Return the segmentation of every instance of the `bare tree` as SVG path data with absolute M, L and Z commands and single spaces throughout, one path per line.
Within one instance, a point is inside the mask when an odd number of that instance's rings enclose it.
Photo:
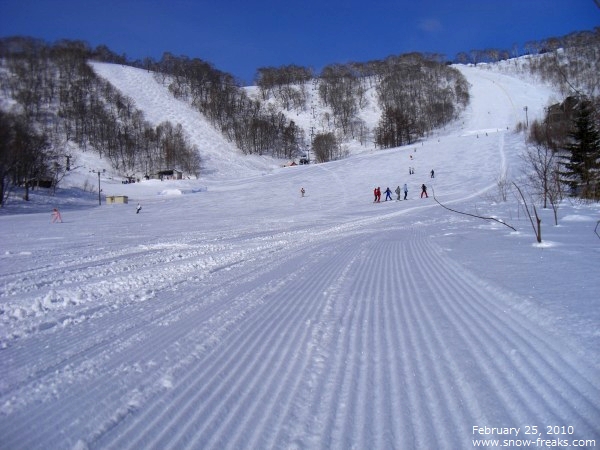
M 14 147 L 12 143 L 14 134 L 14 119 L 12 115 L 0 111 L 0 206 L 3 206 L 10 192 L 11 184 L 17 161 L 17 155 Z
M 559 171 L 554 171 L 552 175 L 553 178 L 550 184 L 549 183 L 550 188 L 547 193 L 548 200 L 552 206 L 554 218 L 555 225 L 558 225 L 558 211 L 560 204 L 564 197 L 564 193 L 560 179 Z
M 318 134 L 314 137 L 313 144 L 313 149 L 315 156 L 316 162 L 325 162 L 337 159 L 339 152 L 339 145 L 335 136 L 333 133 L 329 132 L 329 133 Z
M 527 146 L 525 152 L 520 156 L 525 164 L 525 168 L 526 176 L 530 186 L 542 200 L 543 208 L 547 208 L 549 192 L 554 188 L 553 183 L 555 176 L 559 169 L 558 162 L 558 158 L 552 140 L 548 134 L 548 127 L 535 120 L 532 124 Z
M 538 243 L 542 243 L 541 230 L 541 219 L 538 214 L 535 206 L 533 203 L 533 209 L 536 221 L 535 225 L 528 206 L 527 200 L 526 200 L 522 191 L 517 184 L 513 182 L 513 184 L 517 190 L 523 202 L 524 207 L 531 224 Z
M 532 123 L 525 153 L 520 156 L 525 164 L 524 169 L 529 188 L 543 201 L 543 207 L 547 209 L 548 203 L 552 206 L 555 224 L 558 225 L 558 209 L 564 196 L 561 178 L 561 169 L 558 149 L 563 141 L 566 130 L 564 115 L 564 111 L 559 113 L 550 113 L 554 108 L 549 108 L 547 116 L 543 123 L 536 121 Z
M 508 196 L 510 183 L 508 179 L 506 171 L 503 171 L 498 177 L 496 182 L 501 201 L 506 203 Z

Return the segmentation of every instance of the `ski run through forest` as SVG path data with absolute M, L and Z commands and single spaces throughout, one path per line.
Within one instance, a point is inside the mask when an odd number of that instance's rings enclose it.
M 71 174 L 54 198 L 33 192 L 32 205 L 9 204 L 0 217 L 0 449 L 453 449 L 516 447 L 600 446 L 600 276 L 600 240 L 594 232 L 600 206 L 566 200 L 559 210 L 559 225 L 555 227 L 551 210 L 542 210 L 543 241 L 539 245 L 515 195 L 498 202 L 496 182 L 504 172 L 512 181 L 521 177 L 525 135 L 513 132 L 528 106 L 529 120 L 542 117 L 544 108 L 555 98 L 551 89 L 496 66 L 458 66 L 471 85 L 471 103 L 459 120 L 414 145 L 386 150 L 351 148 L 348 159 L 292 168 L 259 156 L 241 156 L 187 104 L 176 100 L 146 71 L 115 65 L 94 63 L 94 69 L 132 99 L 153 124 L 168 120 L 182 125 L 203 156 L 203 172 L 198 180 L 151 180 L 124 186 L 118 177 L 101 178 L 104 195 L 129 195 L 129 204 L 94 205 L 94 194 L 79 197 L 67 186 L 99 182 L 92 170 L 106 164 L 89 152 L 79 155 L 80 174 Z M 409 189 L 408 200 L 373 202 L 373 188 L 394 189 L 406 183 Z M 498 219 L 516 228 L 447 211 L 432 198 L 456 210 Z M 50 224 L 50 212 L 58 205 L 64 222 Z M 429 198 L 420 198 L 420 185 L 428 186 Z

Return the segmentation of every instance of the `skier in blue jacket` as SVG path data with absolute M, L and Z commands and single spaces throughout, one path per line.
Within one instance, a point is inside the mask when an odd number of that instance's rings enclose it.
M 385 192 L 386 196 L 385 201 L 392 200 L 392 195 L 391 197 L 392 192 L 389 187 L 387 187 Z

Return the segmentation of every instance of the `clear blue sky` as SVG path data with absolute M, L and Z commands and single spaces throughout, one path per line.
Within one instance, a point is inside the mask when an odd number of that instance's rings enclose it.
M 134 59 L 148 57 L 159 59 L 164 51 L 204 60 L 246 82 L 252 81 L 259 67 L 293 64 L 312 67 L 318 71 L 326 64 L 381 59 L 391 55 L 415 51 L 441 53 L 452 59 L 461 51 L 490 48 L 511 49 L 516 44 L 521 48 L 526 42 L 564 35 L 574 31 L 590 30 L 600 25 L 600 9 L 594 0 L 308 0 L 293 2 L 282 0 L 0 0 L 0 36 L 26 35 L 52 42 L 63 38 L 87 41 L 93 47 L 104 44 L 114 51 Z

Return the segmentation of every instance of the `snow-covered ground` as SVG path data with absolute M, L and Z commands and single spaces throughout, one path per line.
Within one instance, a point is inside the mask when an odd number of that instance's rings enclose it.
M 557 227 L 550 211 L 542 211 L 543 244 L 536 243 L 529 223 L 512 193 L 507 203 L 495 202 L 497 177 L 506 172 L 511 180 L 521 175 L 518 154 L 524 150 L 523 136 L 511 132 L 528 106 L 529 120 L 539 117 L 553 94 L 547 89 L 492 70 L 461 67 L 472 86 L 472 103 L 459 122 L 415 146 L 381 151 L 353 149 L 351 158 L 327 164 L 281 168 L 280 162 L 241 156 L 184 103 L 172 100 L 148 73 L 120 66 L 96 65 L 96 69 L 136 102 L 152 122 L 181 122 L 206 158 L 201 180 L 149 181 L 124 186 L 116 176 L 101 175 L 104 195 L 129 195 L 130 204 L 98 206 L 93 193 L 75 198 L 71 189 L 46 198 L 35 193 L 29 205 L 13 199 L 0 216 L 0 449 L 126 448 L 287 449 L 469 449 L 490 438 L 487 447 L 600 446 L 600 240 L 594 232 L 600 206 L 564 202 Z M 82 168 L 62 183 L 95 186 L 101 163 L 82 153 L 77 164 Z M 422 182 L 443 203 L 457 210 L 499 218 L 519 230 L 447 211 L 430 198 L 418 198 Z M 409 200 L 372 203 L 373 187 L 394 188 L 409 184 Z M 64 223 L 50 225 L 50 209 L 61 206 Z

